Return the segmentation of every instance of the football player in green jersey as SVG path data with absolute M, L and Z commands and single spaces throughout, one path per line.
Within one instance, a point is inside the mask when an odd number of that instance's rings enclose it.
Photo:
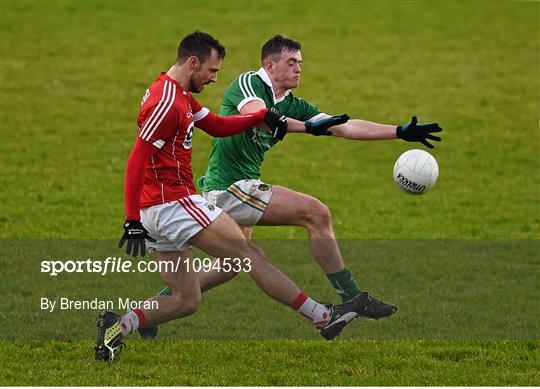
M 225 138 L 214 139 L 206 173 L 198 182 L 205 198 L 226 210 L 243 228 L 245 234 L 249 239 L 254 225 L 294 225 L 308 229 L 312 255 L 327 276 L 332 285 L 345 302 L 361 292 L 350 271 L 345 265 L 333 232 L 331 215 L 327 206 L 314 197 L 281 186 L 266 184 L 260 180 L 260 169 L 267 151 L 279 142 L 266 131 L 255 127 L 243 133 Z M 430 133 L 443 131 L 436 123 L 418 124 L 414 116 L 408 125 L 400 126 L 380 124 L 358 119 L 351 120 L 323 132 L 314 131 L 307 125 L 311 122 L 330 117 L 309 102 L 293 95 L 291 91 L 299 85 L 302 68 L 301 46 L 299 42 L 277 35 L 268 40 L 262 48 L 261 56 L 262 66 L 259 70 L 243 73 L 229 86 L 223 97 L 220 114 L 227 115 L 250 113 L 262 108 L 275 106 L 287 117 L 309 122 L 304 126 L 289 126 L 288 132 L 305 132 L 314 135 L 325 135 L 358 140 L 387 140 L 399 138 L 409 141 L 418 141 L 431 148 L 432 146 L 427 140 L 440 141 L 439 137 Z
M 314 197 L 281 186 L 266 184 L 260 180 L 260 169 L 266 152 L 278 142 L 267 132 L 255 127 L 239 135 L 213 140 L 212 149 L 206 174 L 198 182 L 205 198 L 226 210 L 242 227 L 247 238 L 251 238 L 252 228 L 256 225 L 294 225 L 308 229 L 311 253 L 328 278 L 337 293 L 346 301 L 362 293 L 342 257 L 333 231 L 330 211 L 327 206 Z M 307 122 L 305 126 L 289 126 L 288 132 L 305 132 L 314 135 L 324 135 L 359 140 L 387 140 L 399 138 L 409 141 L 418 141 L 429 147 L 433 147 L 427 140 L 440 141 L 433 133 L 443 131 L 436 123 L 418 124 L 415 116 L 408 125 L 400 126 L 381 124 L 355 119 L 322 132 L 311 129 L 308 123 L 330 117 L 312 104 L 293 95 L 291 91 L 299 85 L 302 68 L 301 46 L 299 42 L 277 35 L 268 40 L 262 48 L 261 56 L 262 66 L 259 70 L 243 73 L 231 84 L 224 94 L 220 114 L 225 115 L 250 113 L 265 107 L 276 107 L 287 117 Z
M 345 265 L 333 231 L 329 208 L 315 197 L 280 186 L 268 184 L 260 180 L 260 169 L 267 151 L 280 141 L 263 127 L 255 127 L 241 134 L 213 140 L 212 149 L 206 174 L 197 181 L 207 200 L 223 209 L 237 221 L 247 238 L 251 237 L 253 226 L 258 225 L 267 226 L 288 225 L 301 226 L 308 230 L 311 253 L 343 301 L 349 301 L 362 293 L 349 268 Z M 289 120 L 288 132 L 303 132 L 317 136 L 324 135 L 356 140 L 383 140 L 400 139 L 420 142 L 431 148 L 429 141 L 440 141 L 439 137 L 432 134 L 443 130 L 436 123 L 419 124 L 414 116 L 408 124 L 401 126 L 389 125 L 354 119 L 320 132 L 309 124 L 330 117 L 312 104 L 293 95 L 291 90 L 299 86 L 302 67 L 301 43 L 277 34 L 264 44 L 261 55 L 262 66 L 259 70 L 243 73 L 229 86 L 224 95 L 220 111 L 220 115 L 247 114 L 266 107 L 276 107 L 283 114 L 306 124 Z M 212 272 L 200 275 L 203 292 L 234 277 L 236 273 Z M 167 287 L 162 293 L 169 294 Z

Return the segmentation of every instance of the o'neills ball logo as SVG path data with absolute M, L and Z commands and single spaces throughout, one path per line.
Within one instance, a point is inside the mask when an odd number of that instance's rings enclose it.
M 400 186 L 406 190 L 416 192 L 422 192 L 426 190 L 426 186 L 424 185 L 419 184 L 409 180 L 400 173 L 399 173 L 397 177 L 397 180 Z

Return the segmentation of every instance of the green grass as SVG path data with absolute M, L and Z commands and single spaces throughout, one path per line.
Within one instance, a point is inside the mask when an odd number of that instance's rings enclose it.
M 539 352 L 537 342 L 481 341 L 472 342 L 392 341 L 358 341 L 327 343 L 316 341 L 163 341 L 152 342 L 132 341 L 124 352 L 132 354 L 119 363 L 101 364 L 80 356 L 90 353 L 88 344 L 80 342 L 17 342 L 18 352 L 14 357 L 4 358 L 2 384 L 42 386 L 45 382 L 49 385 L 125 385 L 129 383 L 142 386 L 225 385 L 335 386 L 340 385 L 354 386 L 451 385 L 538 385 Z M 19 374 L 20 366 L 27 365 L 29 361 L 35 361 L 31 369 L 32 374 Z M 0 342 L 0 350 L 7 351 L 5 342 Z
M 229 49 L 218 83 L 199 96 L 201 101 L 216 111 L 224 88 L 242 70 L 257 68 L 260 45 L 275 32 L 292 35 L 303 42 L 304 74 L 298 93 L 330 113 L 348 112 L 351 116 L 389 123 L 405 123 L 414 112 L 423 121 L 437 120 L 445 128 L 444 143 L 433 151 L 442 171 L 434 192 L 422 197 L 403 196 L 391 181 L 392 166 L 399 153 L 417 145 L 401 142 L 364 143 L 293 136 L 269 154 L 263 173 L 264 179 L 316 195 L 331 206 L 339 238 L 535 238 L 539 237 L 538 68 L 538 4 L 493 2 L 457 3 L 342 3 L 310 6 L 306 3 L 213 3 L 206 5 L 161 3 L 156 5 L 78 2 L 40 3 L 3 2 L 2 61 L 3 128 L 2 157 L 2 237 L 7 238 L 115 238 L 123 215 L 122 190 L 125 161 L 136 132 L 135 120 L 140 98 L 159 71 L 169 67 L 181 36 L 199 27 L 219 37 Z M 196 177 L 204 172 L 211 139 L 198 131 L 194 145 L 194 170 Z M 302 230 L 277 228 L 257 231 L 259 237 L 304 237 Z M 36 213 L 46 221 L 46 228 L 36 221 Z M 232 20 L 237 29 L 218 21 Z M 184 16 L 188 7 L 192 16 Z
M 538 239 L 540 235 L 539 4 L 534 2 L 152 2 L 1 2 L 1 54 L 0 235 L 2 239 L 0 309 L 2 320 L 20 324 L 2 333 L 0 379 L 3 384 L 56 385 L 538 385 L 538 299 Z M 54 279 L 39 272 L 40 239 L 117 239 L 122 229 L 124 164 L 135 136 L 139 99 L 157 74 L 171 65 L 180 37 L 198 28 L 213 34 L 229 49 L 218 82 L 197 98 L 216 112 L 224 89 L 242 71 L 257 68 L 260 45 L 276 32 L 301 40 L 304 65 L 301 85 L 296 94 L 317 104 L 323 111 L 387 123 L 404 124 L 413 113 L 422 121 L 437 121 L 444 127 L 443 142 L 432 151 L 441 168 L 437 186 L 425 196 L 406 196 L 391 181 L 393 163 L 400 153 L 418 145 L 401 142 L 358 142 L 294 135 L 269 153 L 262 179 L 314 195 L 331 207 L 336 235 L 343 240 L 344 256 L 363 287 L 402 305 L 402 312 L 390 321 L 364 322 L 333 344 L 322 343 L 308 325 L 263 295 L 245 275 L 206 295 L 198 315 L 163 327 L 160 341 L 148 344 L 130 339 L 120 362 L 112 365 L 93 363 L 91 350 L 94 331 L 91 312 L 47 316 L 38 311 L 38 300 L 44 293 L 75 296 L 131 294 L 141 299 L 161 286 L 157 275 L 139 273 L 109 287 L 102 277 L 66 275 Z M 319 298 L 336 299 L 323 276 L 305 252 L 305 230 L 286 227 L 256 228 L 256 239 L 289 239 L 267 254 L 302 286 Z M 204 172 L 212 138 L 196 131 L 192 164 L 196 178 Z M 247 340 L 250 328 L 235 317 L 252 319 L 252 340 Z M 23 249 L 9 251 L 17 238 Z M 288 244 L 295 246 L 285 255 L 279 255 Z

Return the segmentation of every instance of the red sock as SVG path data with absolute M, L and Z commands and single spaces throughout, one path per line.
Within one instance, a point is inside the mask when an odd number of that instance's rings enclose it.
M 145 326 L 145 322 L 146 320 L 144 314 L 142 310 L 138 308 L 137 308 L 132 311 L 137 315 L 139 321 L 138 328 L 142 328 Z

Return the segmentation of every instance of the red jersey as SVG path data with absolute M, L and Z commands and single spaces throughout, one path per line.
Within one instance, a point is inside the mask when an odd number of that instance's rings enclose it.
M 124 193 L 126 216 L 126 220 L 140 220 L 140 209 L 181 199 L 196 193 L 192 180 L 191 153 L 194 123 L 209 135 L 216 137 L 224 137 L 237 134 L 250 128 L 266 119 L 267 109 L 262 109 L 254 113 L 223 117 L 217 116 L 199 104 L 189 92 L 184 91 L 181 85 L 163 72 L 150 87 L 143 98 L 138 119 L 139 135 L 128 158 L 126 170 Z
M 191 163 L 192 141 L 195 121 L 199 121 L 209 113 L 189 92 L 184 91 L 180 84 L 162 72 L 153 84 L 149 87 L 143 99 L 138 117 L 139 137 L 160 150 L 150 158 L 146 164 L 143 188 L 140 199 L 140 207 L 143 208 L 179 199 L 196 193 L 193 178 Z

